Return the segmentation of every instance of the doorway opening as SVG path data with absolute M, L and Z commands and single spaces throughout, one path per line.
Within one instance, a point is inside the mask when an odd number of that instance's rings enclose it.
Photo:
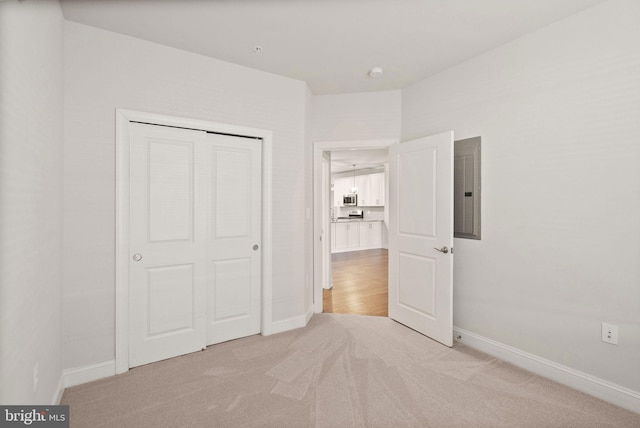
M 381 316 L 388 316 L 388 241 L 387 237 L 388 223 L 388 206 L 385 196 L 388 192 L 388 147 L 397 142 L 396 140 L 323 142 L 314 144 L 314 202 L 315 210 L 314 232 L 319 237 L 314 248 L 314 312 L 326 312 Z
M 361 149 L 359 150 L 331 150 L 330 155 L 331 191 L 328 199 L 331 218 L 331 288 L 323 290 L 323 311 L 327 312 L 379 316 L 388 316 L 388 217 L 387 213 L 388 149 Z M 322 200 L 327 201 L 326 195 Z

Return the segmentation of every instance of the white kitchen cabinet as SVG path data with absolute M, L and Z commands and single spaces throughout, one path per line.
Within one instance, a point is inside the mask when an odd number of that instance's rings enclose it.
M 361 250 L 367 249 L 382 248 L 382 221 L 352 221 L 350 222 L 342 222 L 332 223 L 332 253 Z
M 334 180 L 334 206 L 344 206 L 343 199 L 344 195 L 350 193 L 350 190 L 353 185 L 353 178 L 338 178 Z
M 380 221 L 368 221 L 366 222 L 361 222 L 359 229 L 360 249 L 366 249 L 381 248 L 382 244 L 382 230 Z
M 349 224 L 348 232 L 349 240 L 349 244 L 348 248 L 351 249 L 355 250 L 359 248 L 359 229 L 357 224 Z
M 385 174 L 382 172 L 364 175 L 360 175 L 355 177 L 346 177 L 334 179 L 334 195 L 333 206 L 344 206 L 343 201 L 343 196 L 350 193 L 354 183 L 357 188 L 357 205 L 362 207 L 367 206 L 385 206 Z
M 369 174 L 369 188 L 371 204 L 369 206 L 385 206 L 385 174 L 382 172 L 380 173 Z
M 359 223 L 355 222 L 345 222 L 341 223 L 335 223 L 335 252 L 355 250 L 359 249 L 360 244 L 359 231 Z
M 355 177 L 355 184 L 357 188 L 357 206 L 366 206 L 370 205 L 371 200 L 370 195 L 369 175 L 360 175 Z
M 358 189 L 358 206 L 385 206 L 384 177 L 384 172 L 380 173 L 376 173 L 357 176 L 355 178 L 355 182 Z
M 378 221 L 372 223 L 371 241 L 370 242 L 372 248 L 382 248 L 382 221 Z

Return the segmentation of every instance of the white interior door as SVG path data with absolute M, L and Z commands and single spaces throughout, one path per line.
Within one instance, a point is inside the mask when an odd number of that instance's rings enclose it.
M 133 367 L 205 348 L 206 320 L 206 289 L 207 271 L 206 260 L 207 240 L 206 209 L 204 188 L 197 178 L 203 174 L 205 169 L 203 152 L 206 132 L 131 123 L 130 130 L 130 245 L 131 250 L 129 288 L 129 366 Z
M 208 308 L 207 345 L 260 333 L 260 314 L 261 230 L 261 141 L 254 139 L 215 134 L 207 134 L 207 157 L 212 167 L 208 174 L 211 215 L 209 219 L 208 294 Z
M 452 322 L 453 222 L 453 131 L 391 146 L 389 160 L 389 191 L 390 195 L 389 232 L 389 317 L 448 346 L 452 346 L 453 338 Z
M 206 345 L 260 333 L 261 266 L 261 142 L 257 139 L 211 134 L 201 131 L 133 123 L 130 127 L 130 248 L 131 252 L 129 286 L 129 368 L 203 349 Z

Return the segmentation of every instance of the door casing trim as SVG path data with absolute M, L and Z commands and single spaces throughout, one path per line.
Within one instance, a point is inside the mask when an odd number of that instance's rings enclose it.
M 273 333 L 272 318 L 272 190 L 272 154 L 273 134 L 272 130 L 267 130 L 166 115 L 122 109 L 116 109 L 116 189 L 115 193 L 116 201 L 115 224 L 116 228 L 115 245 L 115 365 L 116 373 L 123 373 L 129 370 L 129 319 L 128 315 L 129 303 L 128 285 L 129 273 L 129 226 L 129 189 L 130 179 L 129 146 L 129 126 L 131 122 L 141 122 L 150 124 L 186 128 L 262 139 L 262 261 L 261 284 L 261 335 L 267 336 Z

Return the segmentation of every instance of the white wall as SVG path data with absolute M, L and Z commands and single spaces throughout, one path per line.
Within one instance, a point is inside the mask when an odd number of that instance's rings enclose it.
M 633 0 L 609 1 L 549 26 L 407 88 L 402 91 L 402 135 L 405 140 L 453 129 L 457 139 L 482 136 L 482 241 L 455 239 L 454 302 L 455 326 L 640 392 L 640 235 L 640 49 L 640 2 Z M 600 341 L 600 323 L 604 321 L 619 325 L 618 347 Z
M 312 103 L 311 137 L 313 142 L 399 138 L 401 125 L 401 91 L 395 91 L 313 96 Z
M 63 18 L 58 2 L 20 2 L 12 0 L 0 3 L 0 204 L 2 210 L 0 216 L 0 404 L 48 404 L 57 402 L 62 372 L 62 236 L 63 56 Z M 37 390 L 33 390 L 33 372 L 37 362 L 39 369 Z
M 64 326 L 65 368 L 74 368 L 114 359 L 114 309 L 115 109 L 122 108 L 274 130 L 273 148 L 273 320 L 277 322 L 304 315 L 305 225 L 304 214 L 305 192 L 304 160 L 305 144 L 305 83 L 67 21 L 65 27 L 65 107 L 64 276 Z

